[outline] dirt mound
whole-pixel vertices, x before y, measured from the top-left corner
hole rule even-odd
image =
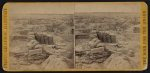
[[[92,48],[91,50],[85,51],[76,51],[76,56],[78,56],[78,57],[81,61],[80,62],[89,64],[90,63],[94,63],[92,62],[97,63],[101,63],[105,61],[111,54],[112,53],[105,48],[103,47],[99,47],[97,48]]]

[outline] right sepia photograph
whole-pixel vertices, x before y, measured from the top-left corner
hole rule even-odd
[[[95,3],[91,4],[86,3],[80,4],[79,2],[76,6],[74,19],[75,31],[75,67],[79,69],[122,69],[136,69],[140,67],[140,51],[140,23],[140,4],[122,3],[121,4],[117,3],[116,4],[110,3],[97,4]]]

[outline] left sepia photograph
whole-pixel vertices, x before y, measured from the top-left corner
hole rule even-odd
[[[74,46],[73,27],[73,13],[72,9],[73,9],[70,4],[64,4],[62,8],[62,4],[59,4],[55,5],[55,3],[50,4],[52,5],[46,4],[46,3],[41,6],[37,3],[33,4],[13,4],[10,3],[10,7],[9,18],[10,23],[9,28],[9,42],[10,46],[9,53],[9,69],[12,70],[30,70],[28,71],[37,70],[55,70],[60,69],[58,70],[65,69],[69,69],[74,67],[74,59],[73,57],[74,53],[73,44]],[[67,6],[69,5],[70,7]]]

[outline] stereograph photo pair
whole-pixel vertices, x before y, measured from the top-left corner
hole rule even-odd
[[[139,71],[147,69],[148,51],[148,19],[147,4],[143,2],[82,2],[61,2],[63,3],[55,2],[51,3],[51,2],[46,3],[40,2],[28,3],[22,2],[7,2],[3,7],[2,22],[2,55],[3,69],[7,71]]]

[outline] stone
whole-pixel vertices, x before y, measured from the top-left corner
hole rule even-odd
[[[38,44],[39,43],[35,40],[31,40],[28,44],[27,42],[27,47],[30,51],[30,49],[34,49],[34,46]]]
[[[40,49],[36,49],[32,50],[29,50],[28,55],[41,54],[42,54],[42,51],[44,50]]]
[[[95,38],[90,41],[88,43],[91,49],[92,48],[96,47],[96,46],[99,42],[100,44],[100,40],[97,38]]]
[[[38,54],[36,49],[36,53],[33,53],[29,52],[31,53],[27,56],[28,62],[29,62],[33,64],[39,64],[43,62],[44,60],[48,58],[49,54],[43,51],[42,54],[39,50]],[[33,51],[32,50],[32,52],[33,52]]]
[[[56,53],[54,46],[56,45],[46,45],[43,47],[43,51],[44,50],[49,54],[55,54],[55,51]]]
[[[95,48],[91,49],[91,53],[100,53],[104,52],[104,47],[97,47],[99,48]]]
[[[43,46],[39,44],[37,44],[37,46],[36,44],[34,48],[37,49],[43,49]]]
[[[101,63],[105,61],[111,54],[111,52],[107,50],[103,47],[98,47],[100,48],[95,48],[91,49],[90,53],[88,55],[89,59],[93,60],[94,62]]]

